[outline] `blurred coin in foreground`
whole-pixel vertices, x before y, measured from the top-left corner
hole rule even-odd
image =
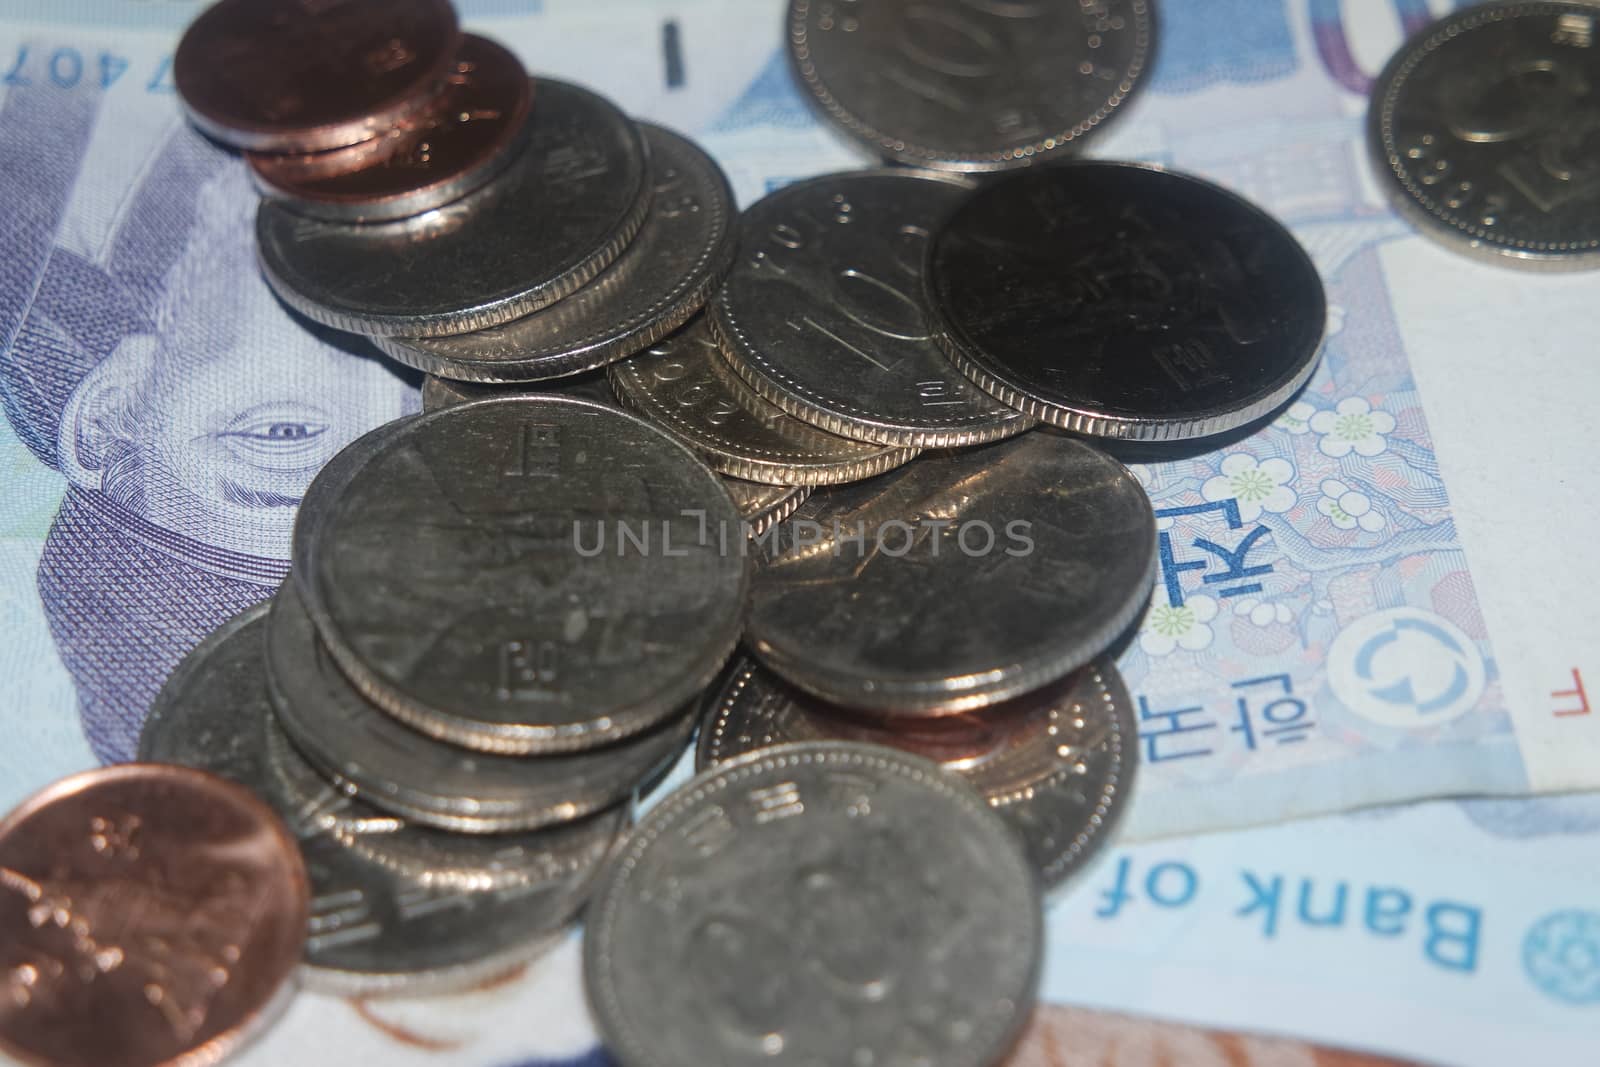
[[[512,385],[465,382],[429,375],[425,377],[421,390],[423,411],[427,413],[446,407],[475,400],[501,398],[513,395],[560,395],[616,407],[619,403],[604,373],[596,372],[531,384]]]

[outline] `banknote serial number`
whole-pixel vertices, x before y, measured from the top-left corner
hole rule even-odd
[[[18,46],[0,79],[0,86],[11,88],[36,86],[67,90],[86,88],[110,89],[120,83],[141,84],[146,92],[165,95],[175,94],[171,56],[162,57],[151,69],[136,72],[134,63],[125,56],[106,50],[84,50],[67,46],[51,48],[25,44]]]

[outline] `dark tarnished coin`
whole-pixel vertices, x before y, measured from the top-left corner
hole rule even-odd
[[[901,171],[839,173],[790,185],[756,203],[741,216],[743,254],[710,307],[709,319],[732,366],[761,396],[792,415],[841,436],[904,447],[966,447],[1029,429],[1034,421],[975,386],[948,360],[929,330],[922,268],[931,229],[975,187],[963,180]]]
[[[317,773],[287,742],[268,702],[265,651],[266,605],[249,609],[196,648],[176,670],[155,702],[140,738],[140,758],[195,767],[243,784],[278,812],[297,836],[312,879],[311,935],[305,946],[306,984],[325,990],[366,994],[464,984],[530,957],[577,913],[589,880],[627,818],[621,808],[586,823],[537,834],[475,837],[414,827],[346,796]]]
[[[179,43],[171,65],[175,86],[188,116],[204,132],[231,145],[247,149],[300,152],[341,147],[371,138],[429,105],[455,58],[460,30],[451,0],[350,0],[290,3],[279,0],[220,0],[195,18]]]
[[[1425,233],[1457,249],[1507,265],[1543,269],[1590,269],[1600,266],[1600,47],[1600,11],[1591,3],[1518,2],[1477,5],[1427,27],[1400,50],[1377,81],[1369,117],[1370,143],[1381,184],[1399,211]]]
[[[1155,32],[1152,0],[1099,0],[1093,3],[1047,0],[789,0],[789,52],[799,78],[824,113],[847,134],[889,159],[908,164],[968,172],[1009,169],[1076,151],[1087,136],[1120,111],[1145,78]]]
[[[308,878],[299,851],[277,815],[245,789],[207,773],[173,765],[125,764],[66,777],[31,797],[0,821],[0,946],[8,981],[0,1019],[0,1055],[50,1067],[139,1067],[216,1063],[228,1056],[282,1007],[307,934]]]
[[[873,745],[827,742],[777,747],[700,775],[651,811],[604,874],[587,916],[585,975],[589,1001],[605,1046],[624,1067],[919,1064],[929,1067],[988,1067],[1001,1061],[1029,1015],[1037,988],[1043,918],[1037,880],[1010,829],[970,787],[929,761]]]
[[[309,218],[271,200],[261,204],[256,225],[261,264],[268,281],[290,306],[322,324],[370,335],[432,336],[481,330],[528,314],[576,291],[612,262],[632,238],[650,207],[646,145],[631,120],[599,96],[564,82],[540,79],[536,109],[528,124],[527,145],[495,180],[466,197],[414,219],[360,225]]]
[[[1327,320],[1323,285],[1313,263],[1291,234],[1265,212],[1233,194],[1195,178],[1131,164],[1079,163],[1009,176],[985,187],[961,206],[934,238],[929,264],[931,297],[945,327],[939,335],[952,359],[979,385],[1018,409],[1073,432],[1111,438],[1174,440],[1204,437],[1242,426],[1286,403],[1313,372]]]
[[[482,186],[509,164],[523,140],[534,87],[520,61],[499,44],[474,35],[465,35],[444,89],[432,105],[363,144],[308,155],[251,153],[247,157],[258,187],[303,214],[340,221],[365,222],[400,219],[440,207]]]
[[[606,368],[612,385],[625,404],[645,415],[706,459],[713,469],[734,478],[786,486],[809,486],[858,481],[905,464],[918,453],[914,448],[877,445],[843,438],[796,419],[756,394],[727,364],[711,335],[705,317],[699,317],[680,332],[636,356]]]
[[[552,397],[511,397],[463,404],[390,424],[357,441],[326,466],[306,493],[294,531],[294,578],[329,653],[361,692],[384,710],[424,733],[467,747],[508,754],[570,752],[618,741],[664,722],[710,682],[738,639],[747,584],[744,558],[719,549],[718,530],[737,530],[738,515],[720,479],[675,440],[631,414],[582,401]]]
[[[543,396],[555,395],[590,401],[613,407],[620,406],[604,372],[596,372],[540,383],[535,386],[515,386],[464,382],[429,375],[424,378],[421,393],[423,412],[429,412],[474,400],[501,398],[514,395]]]
[[[327,655],[292,581],[279,592],[268,629],[266,678],[279,721],[308,760],[372,804],[422,824],[474,835],[531,829],[571,821],[615,805],[677,759],[693,731],[693,717],[687,714],[619,744],[586,752],[536,757],[502,756],[467,750],[417,733],[362,698]]]
[[[1040,432],[972,450],[932,455],[880,479],[815,494],[793,517],[759,545],[745,641],[758,658],[789,682],[834,703],[892,714],[951,714],[997,703],[1056,680],[1101,654],[1146,606],[1157,565],[1155,521],[1147,495],[1124,466],[1094,448],[1057,434]]]
[[[587,371],[639,351],[678,328],[700,309],[728,269],[736,248],[735,205],[731,189],[716,162],[685,138],[659,127],[642,124],[655,184],[651,211],[636,237],[611,266],[577,292],[530,315],[494,328],[444,338],[378,338],[379,347],[396,360],[436,375],[481,382],[506,382],[550,379]]]
[[[737,661],[719,688],[708,692],[696,763],[699,771],[783,743],[839,739],[886,745],[933,760],[968,780],[1017,830],[1046,886],[1056,888],[1085,866],[1086,859],[1102,847],[1125,809],[1137,762],[1137,729],[1128,692],[1113,664],[1104,658],[1047,687],[979,711],[935,718],[877,717],[832,705],[793,688],[747,656]]]

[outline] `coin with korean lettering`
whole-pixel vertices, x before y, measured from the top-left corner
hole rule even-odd
[[[240,148],[282,152],[303,152],[347,146],[373,138],[428,107],[452,67],[460,37],[455,7],[447,0],[342,0],[336,3],[284,3],[277,0],[219,0],[198,15],[185,32],[172,59],[172,78],[185,111],[197,127],[216,139]]]
[[[1316,365],[1328,315],[1322,281],[1309,256],[1281,224],[1246,200],[1200,179],[1141,165],[1094,162],[1043,168],[995,180],[960,205],[933,237],[928,274],[930,301],[939,314],[939,337],[951,358],[978,385],[1021,411],[1078,434],[1140,440],[1178,440],[1204,437],[1242,427],[1284,405],[1307,382]]]
[[[735,251],[735,199],[724,175],[713,159],[687,139],[658,126],[640,124],[650,152],[654,188],[652,208],[638,234],[610,267],[574,294],[532,314],[492,328],[453,336],[429,338],[377,338],[378,346],[392,358],[435,375],[481,382],[509,382],[553,379],[594,369],[643,349],[679,327],[698,311],[727,271]]]
[[[750,657],[737,660],[720,685],[706,694],[696,765],[700,771],[779,744],[836,739],[885,745],[930,759],[967,780],[1016,829],[1045,885],[1055,890],[1084,869],[1089,859],[1105,847],[1127,804],[1137,764],[1137,727],[1126,687],[1112,662],[1103,658],[1057,682],[989,708],[936,719],[873,715],[827,703],[788,685]]]
[[[299,850],[278,816],[244,787],[186,767],[127,763],[74,775],[43,789],[0,820],[0,944],[4,949],[9,988],[0,1012],[0,1053],[23,1062],[61,1067],[140,1066],[218,1062],[281,1009],[307,936],[308,878]]]
[[[641,413],[703,457],[716,471],[728,476],[761,483],[789,486],[813,486],[858,481],[908,463],[918,452],[915,448],[875,444],[849,439],[798,420],[756,393],[730,368],[711,333],[704,315],[677,333],[632,358],[611,365],[606,369],[616,394],[628,407]]]
[[[1155,521],[1148,496],[1124,466],[1100,451],[1061,434],[1041,431],[974,449],[935,453],[872,481],[816,492],[797,513],[758,545],[745,643],[758,659],[793,685],[833,703],[897,716],[955,714],[1011,699],[1064,676],[1100,655],[1145,610],[1158,565]]]
[[[1396,207],[1422,233],[1455,249],[1502,265],[1551,270],[1600,268],[1600,113],[1594,90],[1600,83],[1600,12],[1592,3],[1514,2],[1476,5],[1424,28],[1395,55],[1375,85],[1369,119],[1369,141],[1380,184]]]
[[[1031,427],[1036,421],[979,389],[950,362],[929,330],[922,267],[931,229],[976,187],[962,179],[900,170],[835,174],[789,185],[754,204],[741,216],[742,255],[710,307],[708,318],[732,367],[756,392],[791,415],[841,436],[901,447],[958,447],[1008,437]]]
[[[309,318],[337,328],[372,335],[433,336],[485,329],[529,314],[578,290],[618,257],[639,228],[651,202],[648,151],[636,126],[612,104],[590,91],[552,79],[539,80],[537,112],[528,122],[527,145],[496,179],[467,196],[413,219],[363,224],[310,218],[270,199],[261,205],[256,222],[259,257],[266,278],[284,301]]]
[[[1038,881],[1014,834],[977,792],[932,762],[871,744],[821,742],[775,747],[700,775],[651,810],[607,869],[589,909],[585,942],[585,978],[591,1007],[606,1048],[625,1067],[673,1067],[914,1063],[937,1067],[988,1067],[1001,1061],[1030,1014],[1038,979],[1043,926]]]
[[[904,164],[967,172],[1006,170],[1069,154],[1118,114],[1146,80],[1155,36],[1153,0],[1025,0],[913,3],[894,0],[789,0],[789,54],[799,80],[823,113],[843,132],[884,157]]]
[[[514,396],[452,406],[385,426],[354,443],[326,466],[306,493],[295,527],[293,577],[329,654],[364,697],[417,730],[464,747],[505,754],[573,752],[631,738],[665,722],[712,680],[739,637],[747,584],[745,558],[720,548],[717,530],[739,531],[739,516],[720,479],[687,449],[637,416],[573,398]]]

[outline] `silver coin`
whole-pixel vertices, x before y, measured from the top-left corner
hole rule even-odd
[[[1084,868],[1087,859],[1103,847],[1125,808],[1137,764],[1137,727],[1127,689],[1113,664],[1104,658],[1047,687],[977,712],[923,719],[875,717],[824,702],[789,686],[750,657],[741,657],[706,699],[696,765],[700,771],[779,744],[825,740],[850,740],[889,746],[930,759],[967,780],[1016,829],[1045,885],[1054,890]]]
[[[930,331],[924,294],[923,263],[930,234],[941,218],[976,187],[962,179],[901,171],[834,174],[787,186],[748,208],[741,219],[742,253],[707,316],[731,365],[759,395],[796,417],[841,436],[901,447],[948,447],[973,445],[1019,433],[1036,422],[975,386],[948,359]]]
[[[1036,991],[1041,953],[1042,915],[1037,881],[1011,830],[971,788],[927,761],[873,745],[829,742],[777,747],[697,777],[650,812],[602,878],[588,914],[584,970],[590,1003],[605,1046],[625,1067],[916,1064],[926,1067],[987,1067],[1000,1061],[1028,1017]]]
[[[416,218],[386,223],[357,224],[311,219],[269,200],[260,206],[256,225],[260,261],[266,277],[284,301],[313,320],[345,330],[372,335],[433,336],[482,330],[524,316],[575,292],[616,259],[641,225],[651,202],[647,149],[634,123],[604,99],[574,85],[547,79],[539,81],[525,150],[492,182],[461,200]]]
[[[627,811],[620,807],[589,820],[539,834],[490,839],[448,834],[407,824],[337,792],[296,755],[279,730],[268,702],[263,654],[267,606],[261,604],[224,625],[181,662],[155,702],[140,739],[140,759],[184,764],[222,775],[251,788],[282,816],[299,841],[312,883],[313,898],[304,977],[310,988],[353,994],[432,991],[469,985],[539,954],[578,913],[593,877],[626,823]]]
[[[1068,0],[925,0],[915,3],[879,0],[790,0],[788,20],[790,57],[801,83],[824,113],[848,135],[887,158],[906,164],[969,172],[1003,170],[1069,154],[1119,112],[1145,81],[1155,35],[1153,0],[1101,0],[1079,3]]]
[[[813,491],[808,486],[774,486],[725,477],[723,481],[739,511],[749,537],[759,536],[794,513]]]
[[[1076,434],[1143,440],[1188,440],[1239,428],[1286,404],[1316,368],[1327,316],[1324,287],[1313,262],[1287,229],[1258,207],[1210,182],[1142,165],[1093,162],[1038,169],[995,180],[961,204],[934,236],[928,267],[929,294],[940,319],[939,339],[958,366],[984,389],[1017,408]]]
[[[703,316],[642,354],[609,366],[606,371],[619,398],[705,458],[712,468],[731,477],[774,485],[810,486],[858,481],[905,464],[918,453],[914,448],[879,445],[851,440],[802,422],[759,396],[736,375],[720,353]]]
[[[267,641],[268,688],[281,723],[306,758],[368,802],[418,823],[469,834],[497,834],[512,830],[530,830],[578,819],[614,806],[677,759],[693,731],[693,718],[686,714],[620,744],[586,752],[535,757],[502,756],[463,749],[417,733],[365,700],[331,661],[292,582],[280,589],[272,614]]]
[[[1463,252],[1504,265],[1547,270],[1592,269],[1600,265],[1600,166],[1593,147],[1598,128],[1593,87],[1600,83],[1600,58],[1594,45],[1598,13],[1592,3],[1516,2],[1478,5],[1427,26],[1395,55],[1376,83],[1369,118],[1369,142],[1379,182],[1397,209],[1425,234]]]
[[[521,396],[472,402],[389,424],[354,443],[326,466],[308,489],[295,527],[293,576],[331,657],[365,697],[415,729],[453,744],[506,755],[570,752],[620,741],[665,722],[711,681],[739,638],[747,581],[744,557],[720,550],[717,531],[738,530],[738,515],[720,479],[677,442],[632,414],[569,398]]]
[[[577,292],[528,316],[477,332],[434,338],[376,338],[379,348],[398,361],[433,374],[472,381],[503,382],[545,380],[592,370],[641,350],[680,327],[703,306],[732,263],[736,245],[734,194],[717,163],[687,139],[659,127],[640,124],[651,153],[654,182],[653,208],[633,241],[606,270]]]
[[[815,494],[794,516],[759,545],[746,636],[747,645],[765,664],[794,685],[837,704],[894,714],[948,714],[994,704],[1056,680],[1100,655],[1145,608],[1157,568],[1155,522],[1147,495],[1124,466],[1097,450],[1059,434],[1037,432],[977,449],[931,455],[881,479]]]

